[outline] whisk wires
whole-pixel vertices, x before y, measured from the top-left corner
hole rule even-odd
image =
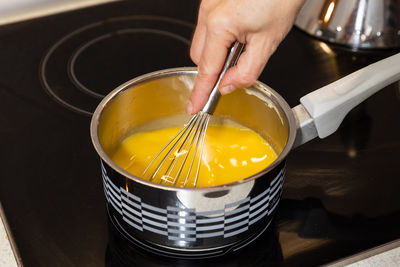
[[[196,186],[199,174],[206,132],[210,118],[209,114],[201,111],[190,119],[188,123],[169,141],[153,159],[143,172],[142,177],[145,178],[149,176],[148,180],[154,182],[176,186]]]
[[[211,92],[208,100],[201,111],[192,117],[189,121],[162,149],[152,160],[143,172],[142,177],[146,179],[146,174],[151,173],[149,181],[170,185],[187,186],[197,186],[205,140],[206,131],[209,122],[210,116],[215,110],[220,94],[218,90],[220,82],[228,69],[235,65],[245,45],[235,41],[229,52],[222,70]],[[186,178],[180,178],[182,173],[186,173]],[[152,166],[156,166],[152,172]],[[186,164],[187,160],[191,164]]]

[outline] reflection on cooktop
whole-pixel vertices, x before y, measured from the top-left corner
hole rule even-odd
[[[164,257],[150,253],[144,248],[132,244],[122,237],[109,222],[109,238],[105,256],[106,266],[212,266],[297,266],[312,262],[320,262],[330,254],[325,251],[335,250],[344,250],[363,239],[363,243],[358,246],[367,248],[374,245],[376,241],[370,240],[390,240],[393,234],[400,235],[400,230],[398,226],[400,222],[400,212],[378,217],[370,217],[359,214],[349,217],[333,213],[327,210],[319,199],[313,198],[309,198],[302,200],[282,199],[277,217],[266,231],[254,241],[244,248],[224,256],[208,259],[180,259]],[[386,222],[387,229],[379,228]],[[316,255],[320,255],[318,259],[313,259]],[[370,229],[375,229],[371,234]]]
[[[282,253],[278,239],[278,233],[275,226],[271,225],[259,238],[245,247],[235,252],[232,252],[225,256],[206,259],[190,259],[168,258],[150,253],[141,248],[128,243],[121,235],[117,233],[113,227],[109,227],[109,239],[105,256],[106,266],[110,267],[127,266],[136,266],[140,267],[145,266],[186,266],[190,267],[203,266],[219,266],[217,267],[232,266],[242,267],[249,266],[275,266],[282,262]]]
[[[40,69],[40,76],[43,86],[53,99],[65,107],[78,113],[90,116],[103,97],[122,83],[140,75],[165,68],[187,66],[193,65],[189,57],[189,47],[194,25],[188,22],[173,18],[158,16],[142,16],[116,17],[83,26],[66,35],[55,43],[43,58]]]

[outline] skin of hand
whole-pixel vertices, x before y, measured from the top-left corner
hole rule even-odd
[[[186,110],[188,114],[195,114],[204,106],[223,66],[229,49],[234,42],[238,41],[246,45],[236,65],[228,70],[221,82],[219,88],[220,94],[227,94],[238,88],[250,86],[258,79],[268,60],[292,27],[294,20],[304,0],[203,0],[200,5],[197,24],[190,49],[190,57],[198,67],[198,75]]]

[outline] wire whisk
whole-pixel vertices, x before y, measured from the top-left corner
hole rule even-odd
[[[211,92],[207,102],[201,111],[191,117],[189,121],[184,126],[160,151],[151,161],[142,174],[142,178],[146,179],[153,182],[169,185],[185,187],[196,187],[199,176],[201,162],[203,154],[204,142],[210,118],[215,109],[220,96],[218,89],[220,82],[228,69],[236,64],[239,57],[245,45],[235,41],[230,50],[223,68]]]

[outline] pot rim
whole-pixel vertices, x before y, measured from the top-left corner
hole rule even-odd
[[[117,97],[132,87],[161,77],[165,77],[180,74],[197,74],[197,67],[179,67],[177,68],[172,68],[156,71],[139,76],[124,83],[116,88],[103,98],[104,99],[100,102],[92,116],[90,127],[91,140],[96,151],[102,160],[123,176],[134,181],[154,188],[172,191],[215,191],[222,190],[255,180],[269,172],[281,163],[292,149],[295,140],[296,132],[296,121],[291,108],[281,95],[265,84],[259,81],[256,81],[253,86],[258,85],[255,87],[265,89],[277,102],[285,114],[288,122],[289,128],[288,139],[284,148],[275,161],[274,161],[263,170],[244,179],[226,184],[208,187],[179,187],[155,183],[143,179],[125,171],[112,161],[110,157],[104,151],[100,143],[98,135],[98,129],[99,121],[105,108]]]

